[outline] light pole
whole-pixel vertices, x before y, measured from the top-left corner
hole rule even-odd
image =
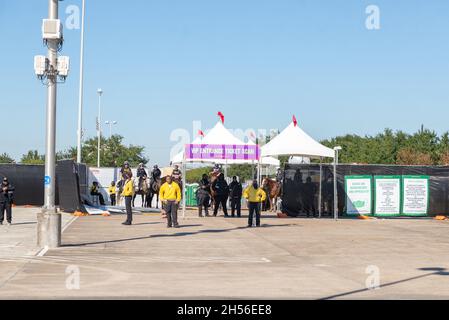
[[[334,207],[334,219],[337,220],[338,220],[338,201],[337,182],[337,166],[339,161],[338,159],[339,155],[339,151],[342,150],[342,147],[338,146],[334,148],[335,155],[334,162]]]
[[[116,121],[108,121],[110,120],[104,122],[106,123],[104,124],[109,125],[109,133],[110,133],[109,135],[111,139],[112,136],[112,127],[113,125],[117,125],[119,123]]]
[[[48,48],[47,57],[43,56],[36,56],[34,62],[35,72],[38,77],[47,87],[46,126],[45,173],[44,182],[44,205],[41,212],[37,214],[37,240],[38,246],[45,248],[58,248],[61,244],[61,215],[57,210],[55,202],[56,158],[55,150],[56,136],[57,85],[59,79],[63,81],[67,78],[69,70],[69,57],[58,56],[58,52],[61,51],[63,42],[62,25],[58,17],[58,0],[48,0],[48,19],[44,19],[42,27],[44,42]]]
[[[101,98],[103,93],[102,89],[98,89],[97,92],[99,100],[98,103],[98,109],[97,128],[98,141],[97,150],[97,167],[100,168],[100,158],[101,138]]]
[[[81,38],[80,61],[80,68],[79,91],[79,95],[78,116],[78,120],[77,141],[77,162],[81,164],[82,158],[82,123],[83,101],[83,91],[84,69],[84,30],[85,8],[85,0],[82,0],[82,9],[81,32]]]

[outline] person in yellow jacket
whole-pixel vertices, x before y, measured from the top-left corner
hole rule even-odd
[[[177,216],[178,207],[181,200],[181,190],[178,184],[174,182],[171,176],[167,176],[166,181],[161,187],[159,195],[163,205],[163,208],[167,215],[167,223],[168,223],[167,227],[170,228],[172,227],[177,228],[179,227]]]
[[[254,180],[251,186],[247,187],[244,191],[243,196],[248,201],[249,213],[248,224],[248,228],[253,226],[253,219],[254,213],[256,216],[256,226],[260,228],[260,219],[261,205],[266,199],[266,194],[264,190],[260,188],[257,180]]]
[[[110,186],[108,190],[109,195],[111,204],[111,206],[115,206],[116,204],[116,186],[115,181],[112,181]]]
[[[125,177],[125,182],[124,187],[122,193],[122,195],[125,199],[125,204],[127,216],[127,220],[122,224],[127,226],[132,225],[132,219],[133,221],[132,212],[132,201],[134,193],[134,186],[131,176],[131,175],[127,174],[123,177]]]

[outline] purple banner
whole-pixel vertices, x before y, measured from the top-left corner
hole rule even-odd
[[[260,157],[260,150],[259,146],[253,145],[229,145],[187,144],[185,147],[185,156],[187,160],[195,159],[202,160],[251,160],[258,161]]]

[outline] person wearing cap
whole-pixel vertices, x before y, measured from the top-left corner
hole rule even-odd
[[[166,182],[161,186],[160,193],[160,198],[163,204],[163,208],[167,216],[167,227],[170,228],[172,227],[177,228],[179,227],[177,216],[177,212],[179,204],[181,200],[181,190],[179,185],[175,182],[173,180],[171,176],[166,176]]]
[[[121,169],[122,180],[126,180],[125,175],[129,175],[131,179],[132,177],[132,171],[130,167],[130,165],[128,161],[125,161],[123,167]]]
[[[124,187],[122,193],[122,195],[125,199],[125,205],[127,216],[127,220],[121,224],[129,226],[132,225],[133,218],[132,215],[132,201],[134,193],[134,185],[130,175],[129,174],[125,174],[124,179],[125,177],[125,182]]]
[[[140,163],[138,168],[137,171],[136,176],[137,176],[139,180],[138,184],[139,188],[139,191],[142,191],[142,182],[147,176],[147,172],[146,172],[144,163]]]
[[[176,182],[181,189],[183,184],[182,179],[182,171],[180,170],[178,165],[175,165],[171,175],[174,182]]]
[[[260,217],[261,205],[266,199],[266,193],[260,188],[257,180],[254,180],[251,186],[246,188],[243,194],[244,198],[247,199],[248,203],[249,210],[248,227],[252,227],[253,217],[255,214],[256,218],[256,226],[260,228]]]
[[[13,193],[15,189],[9,182],[7,178],[5,177],[2,182],[0,192],[0,225],[2,225],[4,221],[5,216],[4,215],[6,210],[6,217],[8,225],[12,225],[12,199]]]

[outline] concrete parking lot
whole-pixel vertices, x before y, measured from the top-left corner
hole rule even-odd
[[[137,215],[133,227],[122,226],[123,217],[114,215],[109,217],[81,217],[72,222],[63,233],[63,248],[46,252],[44,256],[36,256],[37,250],[33,243],[34,228],[33,209],[19,209],[26,224],[0,228],[0,275],[0,299],[89,298],[188,299],[257,299],[261,298],[294,299],[449,299],[449,222],[425,219],[359,220],[332,220],[263,218],[261,229],[246,229],[246,219],[198,218],[195,211],[189,212],[180,229],[167,229],[159,214]],[[375,284],[378,277],[381,287],[370,291],[366,285]],[[69,216],[64,218],[65,223],[71,222]]]

